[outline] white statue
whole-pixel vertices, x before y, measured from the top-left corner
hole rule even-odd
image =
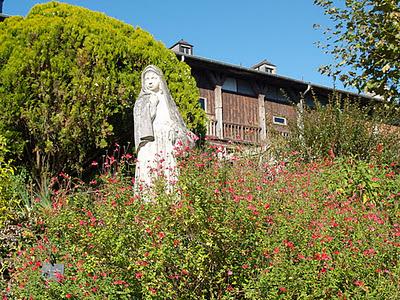
[[[176,159],[175,152],[177,145],[189,145],[191,148],[194,144],[194,136],[187,128],[170,93],[162,72],[159,68],[153,65],[149,65],[144,70],[141,77],[142,83],[141,91],[134,107],[134,125],[135,145],[137,153],[137,161],[135,173],[135,189],[148,188],[152,186],[154,179],[163,175],[169,187],[177,181]]]

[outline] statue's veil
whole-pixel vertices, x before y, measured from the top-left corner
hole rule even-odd
[[[162,71],[158,67],[153,65],[148,65],[143,71],[141,75],[141,91],[139,95],[139,98],[145,95],[153,93],[147,89],[146,90],[144,77],[147,72],[151,71],[157,74],[160,78],[160,88],[162,92],[165,96],[167,101],[168,108],[170,113],[170,117],[176,126],[179,132],[179,139],[181,139],[184,144],[193,144],[193,134],[188,130],[175,102],[172,97]]]

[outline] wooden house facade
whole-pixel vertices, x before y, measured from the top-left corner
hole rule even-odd
[[[224,143],[232,141],[254,144],[263,144],[267,142],[268,132],[277,132],[285,137],[290,134],[290,125],[297,120],[297,111],[296,106],[313,105],[313,94],[319,101],[326,102],[334,90],[330,88],[278,75],[276,71],[276,66],[265,60],[250,68],[225,63],[193,55],[193,46],[182,40],[171,47],[179,59],[186,62],[190,66],[200,92],[200,103],[208,115],[207,137],[217,142]],[[351,97],[357,97],[370,98],[343,91],[338,91]]]

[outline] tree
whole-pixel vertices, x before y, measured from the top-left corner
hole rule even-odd
[[[36,175],[50,175],[62,171],[81,171],[83,164],[90,162],[94,155],[114,142],[127,142],[132,140],[132,109],[136,98],[140,90],[140,72],[149,64],[155,64],[163,70],[172,94],[188,126],[195,132],[201,132],[204,128],[205,115],[198,104],[198,92],[195,81],[190,72],[190,68],[184,63],[177,60],[176,56],[161,43],[157,41],[148,33],[100,13],[79,7],[55,2],[34,6],[26,18],[12,16],[0,24],[0,120],[0,133],[8,139],[7,144],[12,146],[12,151],[27,162]]]
[[[321,72],[339,78],[347,86],[355,86],[359,91],[367,92],[381,96],[386,100],[398,101],[400,94],[399,80],[400,76],[400,13],[399,0],[346,0],[344,4],[342,1],[314,0],[315,4],[323,8],[325,12],[334,23],[334,27],[324,31],[327,39],[327,44],[319,45],[334,57],[334,63],[330,65],[321,67]]]

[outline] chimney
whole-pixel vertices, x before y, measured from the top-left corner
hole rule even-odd
[[[193,45],[190,44],[182,39],[176,43],[172,46],[169,48],[175,52],[184,54],[185,55],[193,55]]]
[[[264,60],[259,63],[253,66],[252,65],[252,69],[254,69],[263,72],[272,74],[276,74],[277,69],[276,65],[273,64],[266,60]]]

